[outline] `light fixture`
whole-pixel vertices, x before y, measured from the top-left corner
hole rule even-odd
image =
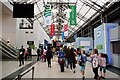
[[[58,23],[53,23],[54,25],[58,25]]]
[[[26,3],[29,3],[33,1],[34,0],[30,0]]]
[[[52,9],[53,14],[54,12],[58,12],[58,9]]]
[[[17,0],[14,0],[15,3]]]
[[[73,11],[70,9],[66,9],[64,12],[65,13]]]

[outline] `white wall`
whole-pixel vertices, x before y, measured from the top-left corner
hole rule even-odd
[[[17,39],[16,43],[16,47],[19,48],[20,48],[22,44],[25,48],[29,46],[27,46],[27,41],[34,41],[35,47],[38,47],[39,43],[44,44],[44,39],[48,40],[49,42],[50,40],[50,39],[46,33],[40,25],[38,21],[35,21],[33,27],[33,29],[19,29],[19,24],[21,21],[21,19],[18,19],[17,22],[17,29],[16,30],[17,32],[16,41]],[[24,33],[27,32],[28,32],[28,34]],[[32,32],[33,32],[33,34],[29,33]]]
[[[0,1],[0,38],[2,38],[2,3]]]
[[[110,29],[110,40],[113,41],[118,41],[119,40],[120,42],[120,24],[118,27]],[[112,52],[112,57],[113,61],[112,59],[113,63],[113,66],[120,68],[119,62],[120,56],[120,54],[113,54]]]
[[[8,40],[9,40],[11,45],[15,46],[16,44],[15,45],[16,39],[16,19],[12,18],[12,11],[9,9],[4,5],[2,5],[2,38],[7,41]]]
[[[9,0],[0,0],[3,4],[7,6],[12,12],[13,9],[12,8],[14,7],[11,5],[10,4],[8,1]]]
[[[0,38],[2,38],[2,3],[0,1]],[[1,54],[0,55],[0,80],[2,79],[2,54]],[[0,54],[1,52],[0,50]],[[0,45],[0,47],[1,47],[1,46]]]

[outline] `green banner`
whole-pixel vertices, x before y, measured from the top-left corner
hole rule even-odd
[[[49,5],[45,5],[44,14],[45,17],[51,16],[52,12],[51,11],[51,6]]]
[[[76,25],[76,5],[70,5],[71,12],[70,13],[70,25]]]

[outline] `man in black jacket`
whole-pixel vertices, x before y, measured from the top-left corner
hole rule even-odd
[[[21,66],[21,61],[24,66],[24,56],[25,50],[22,45],[21,48],[19,51],[19,59],[20,65],[18,66]]]

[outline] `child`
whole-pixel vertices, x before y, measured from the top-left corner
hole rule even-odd
[[[81,73],[83,77],[82,80],[86,79],[85,78],[85,74],[84,76],[85,72],[85,69],[87,58],[85,54],[85,51],[83,50],[82,49],[81,54],[78,54],[78,60],[77,58],[80,68],[80,73]]]
[[[99,62],[100,68],[100,78],[101,78],[105,79],[106,73],[106,61],[105,54],[101,53],[100,56]],[[102,75],[102,71],[103,69],[103,73]]]
[[[94,75],[94,79],[98,79],[99,77],[98,73],[99,63],[98,50],[96,49],[95,48],[93,54],[90,55],[92,64],[92,67]]]

